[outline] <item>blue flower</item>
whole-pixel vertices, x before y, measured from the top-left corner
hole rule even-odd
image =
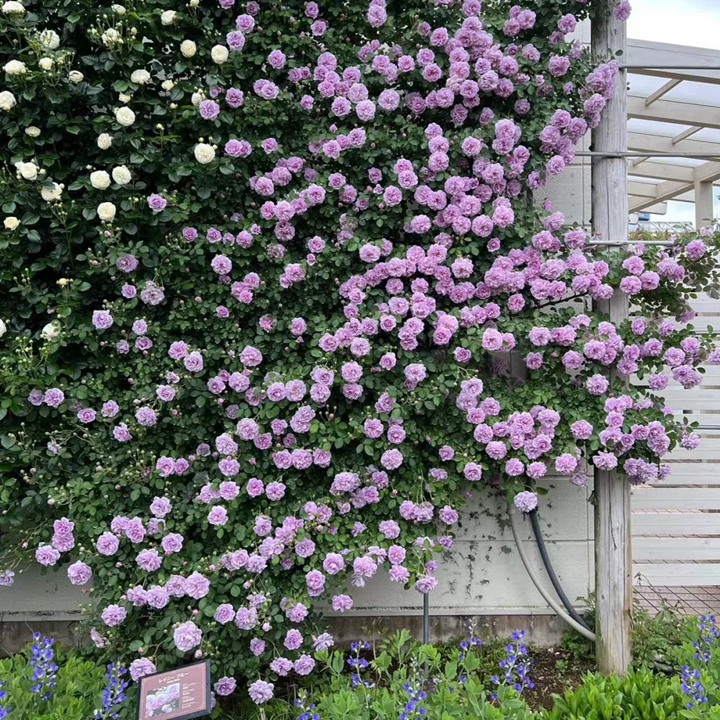
[[[120,706],[126,699],[125,691],[129,683],[123,678],[127,674],[127,670],[123,665],[112,663],[107,666],[107,671],[105,675],[107,682],[102,695],[102,708],[94,711],[93,720],[117,720],[119,713]]]

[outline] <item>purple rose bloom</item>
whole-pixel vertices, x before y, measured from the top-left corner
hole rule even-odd
[[[217,695],[222,696],[229,696],[234,692],[237,686],[237,683],[235,679],[231,677],[226,676],[221,678],[214,684],[214,688]]]
[[[48,407],[58,408],[60,404],[64,401],[65,397],[64,393],[60,389],[56,388],[50,388],[44,393],[43,400]]]
[[[524,491],[517,494],[514,499],[514,503],[517,508],[523,512],[527,513],[537,508],[538,504],[538,498],[537,494],[529,491]]]
[[[274,684],[266,682],[262,680],[258,680],[249,685],[248,690],[250,697],[255,704],[262,704],[272,699],[274,690]]]
[[[202,638],[202,630],[195,625],[192,621],[186,621],[178,626],[174,631],[173,638],[175,646],[182,652],[187,652],[200,645]]]
[[[95,328],[99,330],[104,330],[110,328],[113,324],[113,319],[110,313],[104,310],[93,311],[92,319],[92,323]]]
[[[199,103],[198,110],[200,115],[203,119],[210,120],[215,120],[219,116],[220,110],[218,103],[212,100],[205,100]]]
[[[80,561],[77,561],[70,565],[67,570],[68,577],[72,585],[85,585],[92,578],[92,570],[88,565]]]
[[[151,407],[143,406],[136,411],[135,416],[136,420],[141,426],[148,427],[154,426],[157,422],[157,414]]]
[[[77,412],[77,417],[80,422],[84,424],[88,424],[92,422],[96,419],[97,414],[95,410],[90,408],[86,408],[81,410]]]
[[[147,199],[148,206],[155,212],[160,212],[165,209],[167,205],[167,201],[160,194],[152,193]]]
[[[101,614],[101,618],[107,627],[114,627],[123,623],[127,615],[127,612],[125,608],[116,604],[112,604],[105,608]]]
[[[143,677],[154,674],[156,671],[156,667],[153,662],[146,658],[138,658],[131,663],[129,668],[130,676],[134,682],[138,682]]]
[[[38,563],[44,566],[52,566],[56,564],[60,557],[60,552],[49,544],[38,547],[35,553],[35,557]]]
[[[214,618],[216,622],[221,624],[225,624],[229,623],[233,621],[235,617],[235,612],[231,604],[226,603],[218,606],[215,612]]]

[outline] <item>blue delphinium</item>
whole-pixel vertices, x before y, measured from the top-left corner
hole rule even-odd
[[[526,689],[534,689],[534,684],[530,678],[529,673],[532,661],[528,656],[528,649],[524,643],[525,631],[516,631],[511,636],[512,642],[505,647],[505,656],[498,665],[503,672],[502,676],[496,675],[491,678],[492,682],[498,686],[502,685],[513,688],[520,694]]]
[[[43,637],[38,633],[34,633],[29,665],[32,669],[32,684],[30,690],[35,695],[39,695],[41,700],[49,701],[56,683],[58,667],[54,660],[54,639]]]
[[[0,720],[3,720],[8,717],[12,709],[7,703],[8,697],[8,692],[4,688],[8,685],[4,682],[0,680]]]
[[[371,645],[367,642],[354,642],[349,646],[353,656],[347,659],[347,663],[354,671],[351,675],[351,683],[353,690],[361,685],[368,688],[374,687],[374,683],[362,680],[362,671],[368,668],[369,662],[364,658],[360,656],[361,651],[370,649]]]
[[[316,705],[310,702],[309,694],[305,689],[301,689],[298,694],[297,698],[295,700],[295,706],[303,712],[297,716],[297,720],[320,720],[320,716],[316,709]]]
[[[426,715],[426,708],[422,705],[423,701],[427,699],[427,694],[422,688],[422,683],[416,678],[407,682],[403,685],[407,698],[404,708],[399,715],[399,720],[416,720]]]
[[[684,694],[690,697],[686,705],[687,709],[691,709],[697,705],[707,703],[707,698],[705,694],[705,690],[701,680],[701,672],[697,669],[692,669],[686,665],[682,667],[681,680],[681,688]]]
[[[704,615],[699,618],[698,624],[699,640],[693,643],[696,652],[695,659],[700,661],[705,664],[709,663],[711,656],[711,647],[715,641],[720,637],[720,632],[715,623],[715,616],[711,615]]]
[[[130,683],[124,678],[127,674],[127,669],[123,666],[117,663],[110,663],[107,667],[107,671],[105,675],[107,682],[102,695],[102,708],[94,711],[93,720],[117,720],[119,712],[120,706],[126,699],[125,691]]]

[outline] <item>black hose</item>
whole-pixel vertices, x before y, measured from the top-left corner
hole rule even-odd
[[[578,623],[588,630],[592,630],[585,621],[577,612],[569,600],[560,583],[555,573],[547,553],[547,551],[541,531],[537,514],[537,510],[532,510],[529,514],[534,536],[547,574],[559,598],[571,617]]]

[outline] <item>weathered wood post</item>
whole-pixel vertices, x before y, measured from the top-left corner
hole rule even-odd
[[[630,486],[626,478],[617,471],[595,470],[595,495],[596,654],[599,670],[604,673],[624,674],[631,662],[632,578]],[[592,163],[592,230],[605,241],[625,243],[628,231],[627,167],[625,158],[594,156]],[[601,153],[621,152],[627,150],[627,101],[626,72],[622,70],[617,78],[614,96],[608,103],[599,125],[593,132],[593,150]],[[622,50],[621,62],[625,62],[626,38],[626,24],[614,18],[614,0],[602,0],[595,3],[591,35],[592,49],[597,59],[608,59]],[[608,314],[612,323],[620,323],[628,316],[628,300],[624,293],[617,291],[610,301],[596,303],[594,311]]]

